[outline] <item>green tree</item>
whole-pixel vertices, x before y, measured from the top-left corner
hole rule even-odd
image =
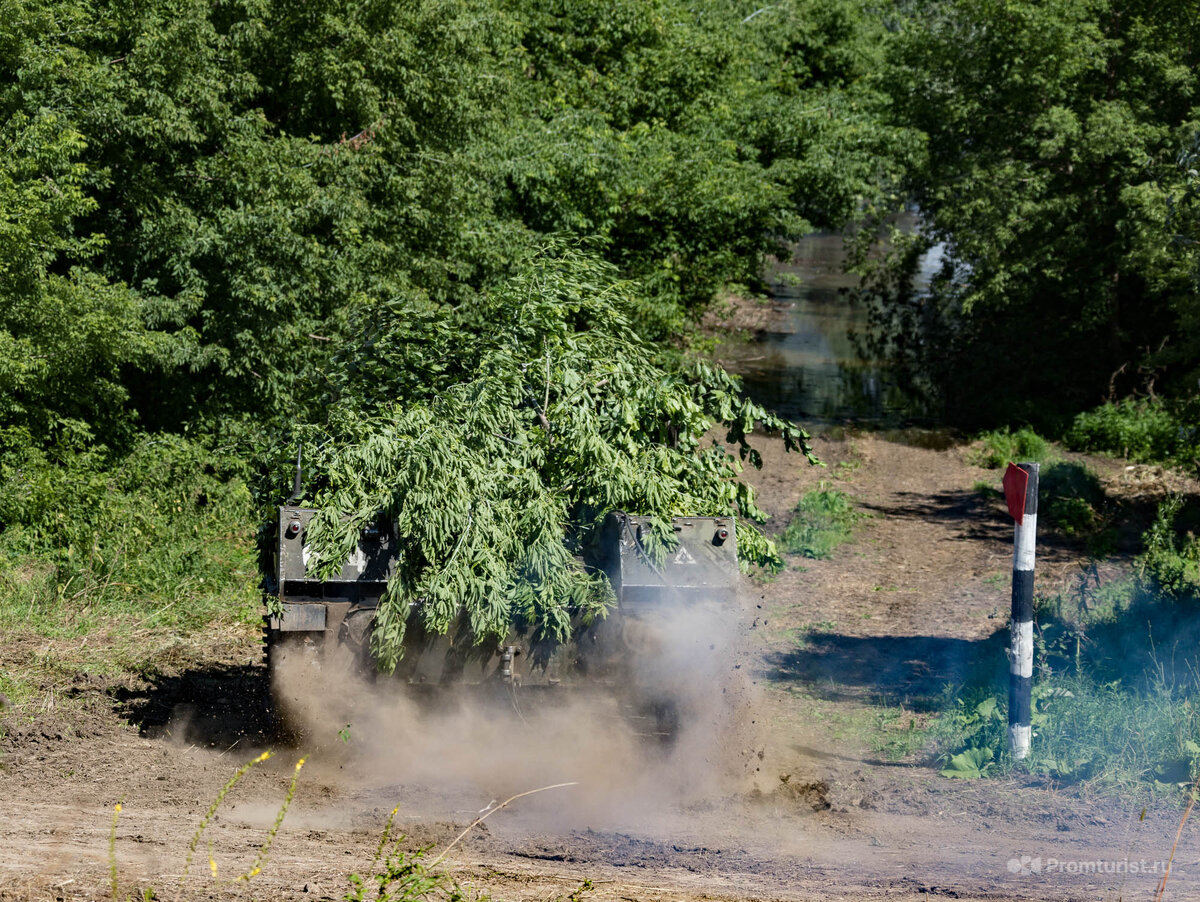
[[[97,208],[87,189],[94,174],[83,161],[89,144],[62,111],[30,101],[29,93],[70,69],[85,79],[91,68],[86,57],[67,44],[62,36],[83,25],[77,10],[8,3],[0,8],[0,69],[21,75],[0,88],[0,139],[6,151],[0,157],[0,452],[7,453],[32,445],[78,446],[96,437],[127,431],[131,423],[124,408],[128,395],[121,368],[141,362],[149,348],[138,299],[120,281],[110,281],[89,267],[108,245],[103,236],[76,225]]]
[[[122,320],[96,323],[119,361],[128,402],[148,428],[196,428],[233,413],[301,410],[322,392],[319,373],[345,310],[359,293],[382,296],[413,288],[446,298],[465,277],[478,283],[504,249],[504,224],[488,227],[488,196],[466,165],[463,147],[496,116],[496,102],[506,91],[504,60],[512,45],[512,28],[484,1],[333,3],[292,6],[267,2],[96,3],[69,0],[8,6],[2,52],[11,177],[45,194],[12,200],[10,218],[60,236],[56,243],[13,235],[10,267],[21,259],[21,246],[40,247],[47,271],[96,284],[120,285],[136,328]],[[129,333],[150,333],[137,358],[121,350]],[[87,321],[70,302],[62,310]]]
[[[105,256],[104,269],[144,294],[152,326],[170,339],[153,382],[137,399],[158,424],[172,427],[180,406],[198,412],[280,411],[281,418],[302,410],[322,391],[319,373],[346,308],[357,295],[384,296],[414,287],[445,296],[456,277],[486,266],[487,257],[462,239],[473,211],[487,207],[462,164],[461,147],[492,115],[491,106],[506,82],[495,71],[508,32],[486,4],[466,1],[353,3],[330,0],[303,6],[250,2],[216,6],[206,2],[109,5],[94,32],[105,56],[121,60],[80,126],[102,149],[96,164],[108,177],[97,188],[96,230],[127,236],[128,245]]]
[[[1138,389],[1157,388],[1191,368],[1190,335],[1181,329],[1180,315],[1195,306],[1194,284],[1169,238],[1168,188],[1161,176],[1198,129],[1200,17],[1195,3],[1162,4],[1121,0],[1054,0],[1048,3],[972,0],[966,3],[927,3],[913,9],[892,49],[887,83],[896,120],[926,135],[926,159],[912,173],[910,186],[923,221],[920,243],[900,249],[910,268],[921,248],[941,243],[945,262],[926,299],[904,299],[895,282],[880,287],[892,353],[928,376],[956,421],[1015,415],[1044,420]]]
[[[641,281],[646,299],[635,318],[640,331],[651,338],[668,338],[680,331],[729,281],[758,287],[765,255],[787,253],[787,243],[816,227],[840,227],[895,174],[890,150],[904,134],[883,124],[876,112],[874,78],[882,23],[862,3],[795,0],[768,5],[734,2],[693,5],[674,0],[599,2],[511,2],[507,5],[521,25],[527,77],[516,84],[521,114],[499,138],[478,148],[494,160],[501,209],[539,232],[563,232],[592,239],[625,276]]]
[[[347,312],[360,301],[421,293],[433,303],[461,304],[498,279],[549,234],[588,240],[639,287],[635,325],[647,337],[671,343],[727,281],[754,282],[764,255],[811,226],[844,221],[871,186],[873,146],[887,138],[862,105],[873,52],[859,4],[790,0],[755,15],[752,4],[722,3],[697,10],[680,1],[563,4],[513,0],[319,0],[301,7],[269,0],[120,3],[103,0],[34,0],[10,7],[2,58],[9,131],[26,121],[57,129],[58,162],[12,145],[26,174],[68,159],[77,167],[55,213],[25,216],[57,230],[48,272],[103,286],[115,319],[95,323],[106,335],[100,387],[116,388],[125,419],[153,430],[226,428],[232,420],[273,418],[275,429],[319,402],[328,354],[344,334]]]

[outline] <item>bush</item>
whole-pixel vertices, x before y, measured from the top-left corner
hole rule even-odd
[[[1085,674],[1055,674],[1040,667],[1033,693],[1033,740],[1030,755],[1022,765],[1032,772],[1071,782],[1084,782],[1124,792],[1169,788],[1200,775],[1200,706],[1195,705],[1187,692],[1157,679],[1140,688],[1115,680],[1102,681]],[[965,689],[960,696],[949,701],[931,730],[946,777],[977,778],[1005,772],[1013,766],[1007,743],[1006,686],[994,685],[987,690]]]
[[[1024,427],[1012,433],[1008,427],[982,433],[977,437],[982,446],[967,453],[967,462],[973,465],[991,469],[1003,468],[1008,462],[1024,461],[1035,462],[1044,462],[1050,454],[1050,444],[1029,427]]]
[[[1193,702],[1200,664],[1196,651],[1199,629],[1193,609],[1166,603],[1143,581],[1132,576],[1103,581],[1094,567],[1081,573],[1073,591],[1038,600],[1031,756],[1020,766],[1055,779],[1105,786],[1122,793],[1167,789],[1200,775],[1200,707]],[[1007,679],[997,674],[974,680],[948,696],[931,731],[947,777],[982,777],[1011,769],[1006,732]],[[1167,509],[1164,523],[1175,516]]]
[[[33,450],[0,461],[0,613],[10,622],[24,622],[49,635],[80,634],[103,620],[125,620],[146,628],[196,626],[215,618],[249,620],[257,617],[257,570],[253,546],[253,504],[243,480],[222,469],[221,459],[201,443],[174,436],[144,436],[129,454],[112,460],[97,450],[61,453],[55,458]]]
[[[1084,464],[1071,461],[1057,461],[1047,465],[1039,474],[1039,518],[1049,526],[1071,536],[1090,536],[1103,527],[1102,511],[1107,498],[1096,474]]]
[[[1144,550],[1136,560],[1137,573],[1150,590],[1175,601],[1200,599],[1200,540],[1191,530],[1181,530],[1185,516],[1183,497],[1176,495],[1159,504],[1155,521],[1143,536]]]
[[[1107,496],[1096,474],[1084,464],[1073,461],[1056,460],[1043,464],[1039,476],[1039,524],[1070,536],[1084,538],[1093,557],[1104,557],[1111,553],[1117,536],[1108,518]],[[991,467],[994,461],[1005,460],[1046,458],[1048,445],[1033,433],[1008,435],[1001,432],[990,434],[985,440],[985,448],[975,450],[974,464]],[[975,481],[973,488],[976,493],[989,500],[1002,498],[998,480]],[[1007,443],[1014,453],[1006,456],[998,447]]]
[[[822,482],[817,488],[804,494],[797,505],[792,518],[780,537],[780,544],[784,552],[815,559],[825,559],[831,556],[834,549],[851,537],[854,524],[865,515],[855,508],[850,497]]]
[[[1069,448],[1082,451],[1108,453],[1141,462],[1166,462],[1180,456],[1191,443],[1190,430],[1184,428],[1178,417],[1161,400],[1138,400],[1128,399],[1115,403],[1107,403],[1093,410],[1078,414],[1064,438]]]

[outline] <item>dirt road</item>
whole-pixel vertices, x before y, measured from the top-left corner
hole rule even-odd
[[[416,716],[420,731],[402,728],[409,709],[384,706],[355,714],[345,737],[318,740],[299,776],[297,795],[258,875],[244,881],[272,827],[302,750],[282,747],[234,787],[199,840],[181,896],[185,898],[342,899],[348,874],[368,870],[390,810],[410,849],[428,845],[432,859],[478,815],[513,793],[557,782],[579,783],[524,798],[491,816],[449,852],[439,868],[496,899],[925,899],[1036,900],[1152,899],[1181,814],[1170,801],[1148,812],[1028,778],[973,781],[945,780],[907,736],[918,733],[938,695],[974,667],[1002,667],[1012,525],[973,485],[997,475],[967,465],[961,447],[938,450],[862,437],[817,443],[827,468],[815,470],[769,446],[758,482],[777,529],[806,487],[831,479],[871,515],[830,561],[800,561],[773,580],[747,583],[734,646],[720,661],[730,672],[724,715],[694,725],[684,751],[646,747],[623,735],[616,713],[603,708]],[[177,896],[191,839],[224,782],[269,745],[265,676],[255,635],[247,629],[167,664],[155,679],[102,680],[84,673],[46,686],[36,701],[5,712],[0,807],[0,899],[95,899],[111,894],[109,841],[115,804],[122,804],[113,846],[120,897],[154,887],[160,899]],[[1166,898],[1200,898],[1200,845],[1188,829],[1177,851]],[[1045,541],[1039,548],[1039,591],[1074,579],[1082,553],[1065,542]],[[40,654],[36,643],[12,640],[1,647],[8,661]],[[1101,463],[1106,480],[1136,480],[1137,473]]]

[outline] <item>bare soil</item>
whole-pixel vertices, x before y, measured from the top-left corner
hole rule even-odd
[[[706,312],[701,323],[701,334],[715,338],[738,336],[747,339],[761,338],[764,334],[789,328],[786,317],[789,302],[763,297],[757,298],[734,294],[728,294],[718,299],[711,309]]]
[[[1033,900],[1152,899],[1181,816],[1177,799],[1141,807],[1025,776],[973,781],[943,779],[927,750],[903,746],[904,735],[928,722],[944,691],[978,668],[1003,668],[1013,528],[1000,504],[974,487],[999,475],[966,464],[963,448],[911,433],[905,443],[867,435],[815,443],[826,468],[812,468],[768,443],[763,471],[751,474],[778,530],[802,493],[824,478],[850,494],[870,516],[829,561],[796,560],[775,579],[748,581],[734,648],[722,654],[731,716],[696,726],[713,734],[686,756],[661,747],[615,744],[616,729],[598,707],[547,729],[537,714],[499,707],[443,748],[379,726],[383,720],[352,723],[348,741],[319,742],[300,774],[299,789],[260,874],[240,883],[273,824],[302,750],[279,745],[269,720],[267,678],[255,632],[248,629],[165,659],[158,675],[102,679],[84,672],[48,683],[36,700],[5,710],[0,748],[0,900],[93,899],[110,896],[109,840],[114,804],[122,804],[113,846],[121,897],[154,887],[160,898],[342,899],[349,874],[368,870],[390,810],[409,848],[429,847],[433,859],[480,813],[510,795],[567,778],[581,785],[530,795],[497,812],[453,848],[438,868],[494,899],[916,899]],[[1133,510],[1147,509],[1174,476],[1092,460],[1111,494]],[[1086,556],[1078,545],[1046,533],[1039,544],[1038,591],[1051,592],[1077,578]],[[1189,823],[1179,844],[1165,898],[1200,899],[1200,846]],[[198,843],[187,881],[179,892],[189,845],[207,809],[237,767],[273,745],[277,754],[251,770],[226,799]],[[15,631],[0,640],[0,659],[9,664],[38,656],[39,642]],[[352,696],[353,683],[325,688]]]

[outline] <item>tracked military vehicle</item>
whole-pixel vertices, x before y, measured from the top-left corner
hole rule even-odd
[[[735,521],[729,517],[683,517],[672,520],[677,544],[657,563],[646,551],[650,519],[615,511],[608,515],[583,563],[608,575],[617,603],[608,615],[589,624],[577,623],[570,640],[559,642],[538,637],[533,629],[513,628],[507,637],[480,645],[464,626],[445,635],[427,635],[415,610],[409,618],[403,657],[392,679],[422,689],[474,685],[559,693],[573,686],[606,687],[629,692],[641,708],[655,711],[661,729],[668,730],[676,712],[670,698],[681,667],[664,665],[672,655],[668,639],[695,614],[734,608],[739,573]],[[286,708],[295,669],[281,666],[286,661],[300,661],[309,669],[350,662],[361,672],[371,673],[370,638],[374,616],[394,566],[398,539],[391,525],[382,521],[362,531],[357,547],[336,576],[319,580],[311,571],[306,531],[316,511],[287,503],[279,508],[274,544],[274,568],[267,581],[266,647],[277,708]]]

